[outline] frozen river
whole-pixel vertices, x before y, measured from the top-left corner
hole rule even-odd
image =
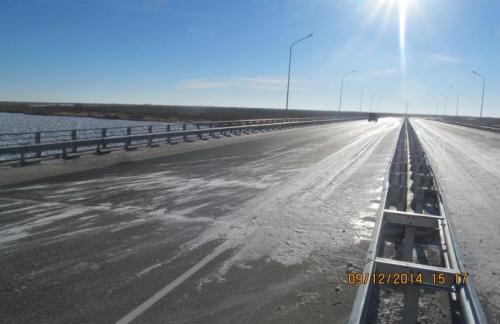
[[[16,113],[0,113],[0,134],[10,133],[31,132],[78,129],[100,128],[119,127],[136,126],[159,125],[164,125],[164,123],[152,122],[147,122],[124,120],[102,119],[81,117],[59,116],[49,116],[35,115]]]

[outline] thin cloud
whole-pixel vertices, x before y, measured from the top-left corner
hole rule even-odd
[[[436,63],[443,64],[456,64],[461,63],[462,59],[456,56],[445,54],[435,53],[427,55],[429,56],[427,57],[432,61]]]

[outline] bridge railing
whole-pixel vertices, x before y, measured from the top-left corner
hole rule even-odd
[[[167,125],[162,132],[154,132],[152,126],[147,126],[147,132],[138,134],[131,134],[131,127],[127,127],[126,135],[109,136],[107,129],[101,129],[101,137],[79,138],[72,135],[69,139],[64,138],[63,140],[42,142],[41,140],[37,142],[27,144],[0,146],[0,161],[18,161],[23,165],[27,160],[45,157],[57,157],[68,158],[77,157],[79,153],[92,151],[98,154],[108,153],[113,149],[122,149],[129,150],[136,149],[139,145],[156,146],[161,142],[171,143],[174,141],[190,141],[195,138],[206,139],[206,136],[215,137],[223,135],[228,136],[232,134],[238,135],[244,132],[249,132],[320,124],[361,119],[363,117],[348,117],[344,118],[316,119],[299,120],[301,121],[269,122],[223,127],[212,127],[217,123],[195,124],[186,124],[182,125],[182,129],[172,129],[171,125]]]
[[[69,140],[87,139],[113,136],[130,135],[145,134],[145,133],[170,131],[171,128],[175,129],[176,124],[166,124],[164,125],[147,125],[114,127],[98,128],[72,129],[47,131],[29,132],[7,133],[0,134],[0,147],[15,145],[23,145],[47,143]]]
[[[204,128],[263,124],[313,120],[330,119],[325,117],[323,118],[287,118],[239,120],[189,123],[179,124],[171,124],[139,125],[99,128],[71,129],[32,132],[0,133],[0,147],[7,146],[27,145],[65,141],[73,141],[83,139],[94,139],[108,137],[168,132],[174,130],[181,130],[200,129]]]
[[[485,121],[481,122],[481,121],[470,120],[452,117],[440,117],[436,118],[430,118],[432,119],[443,122],[451,124],[484,130],[493,132],[500,133],[500,125],[496,124],[492,124]]]

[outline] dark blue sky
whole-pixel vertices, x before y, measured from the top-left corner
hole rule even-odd
[[[353,110],[359,109],[360,90],[363,85],[372,84],[366,91],[363,108],[368,110],[374,93],[374,110],[380,99],[380,110],[394,111],[401,110],[406,100],[410,101],[410,111],[435,112],[439,93],[441,112],[447,95],[447,113],[455,112],[456,90],[460,91],[460,111],[466,114],[477,114],[481,97],[481,80],[471,72],[474,68],[487,77],[485,114],[500,116],[500,2],[496,0],[268,0],[22,0],[1,0],[0,8],[0,100],[63,101],[277,107],[284,106],[288,60],[288,49],[291,42],[310,33],[315,33],[314,37],[296,46],[292,68],[290,108],[337,109],[341,74],[354,69],[358,72],[346,78],[343,108]],[[401,23],[398,6],[406,3],[406,68],[402,68],[399,36]]]

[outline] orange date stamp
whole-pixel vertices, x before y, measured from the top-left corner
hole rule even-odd
[[[443,273],[432,273],[426,282],[424,279],[424,275],[421,273],[375,273],[350,272],[347,274],[348,284],[353,285],[371,284],[378,285],[416,285],[429,284],[441,286],[452,285],[457,285],[466,284],[468,277],[468,273],[458,273],[451,275]]]

